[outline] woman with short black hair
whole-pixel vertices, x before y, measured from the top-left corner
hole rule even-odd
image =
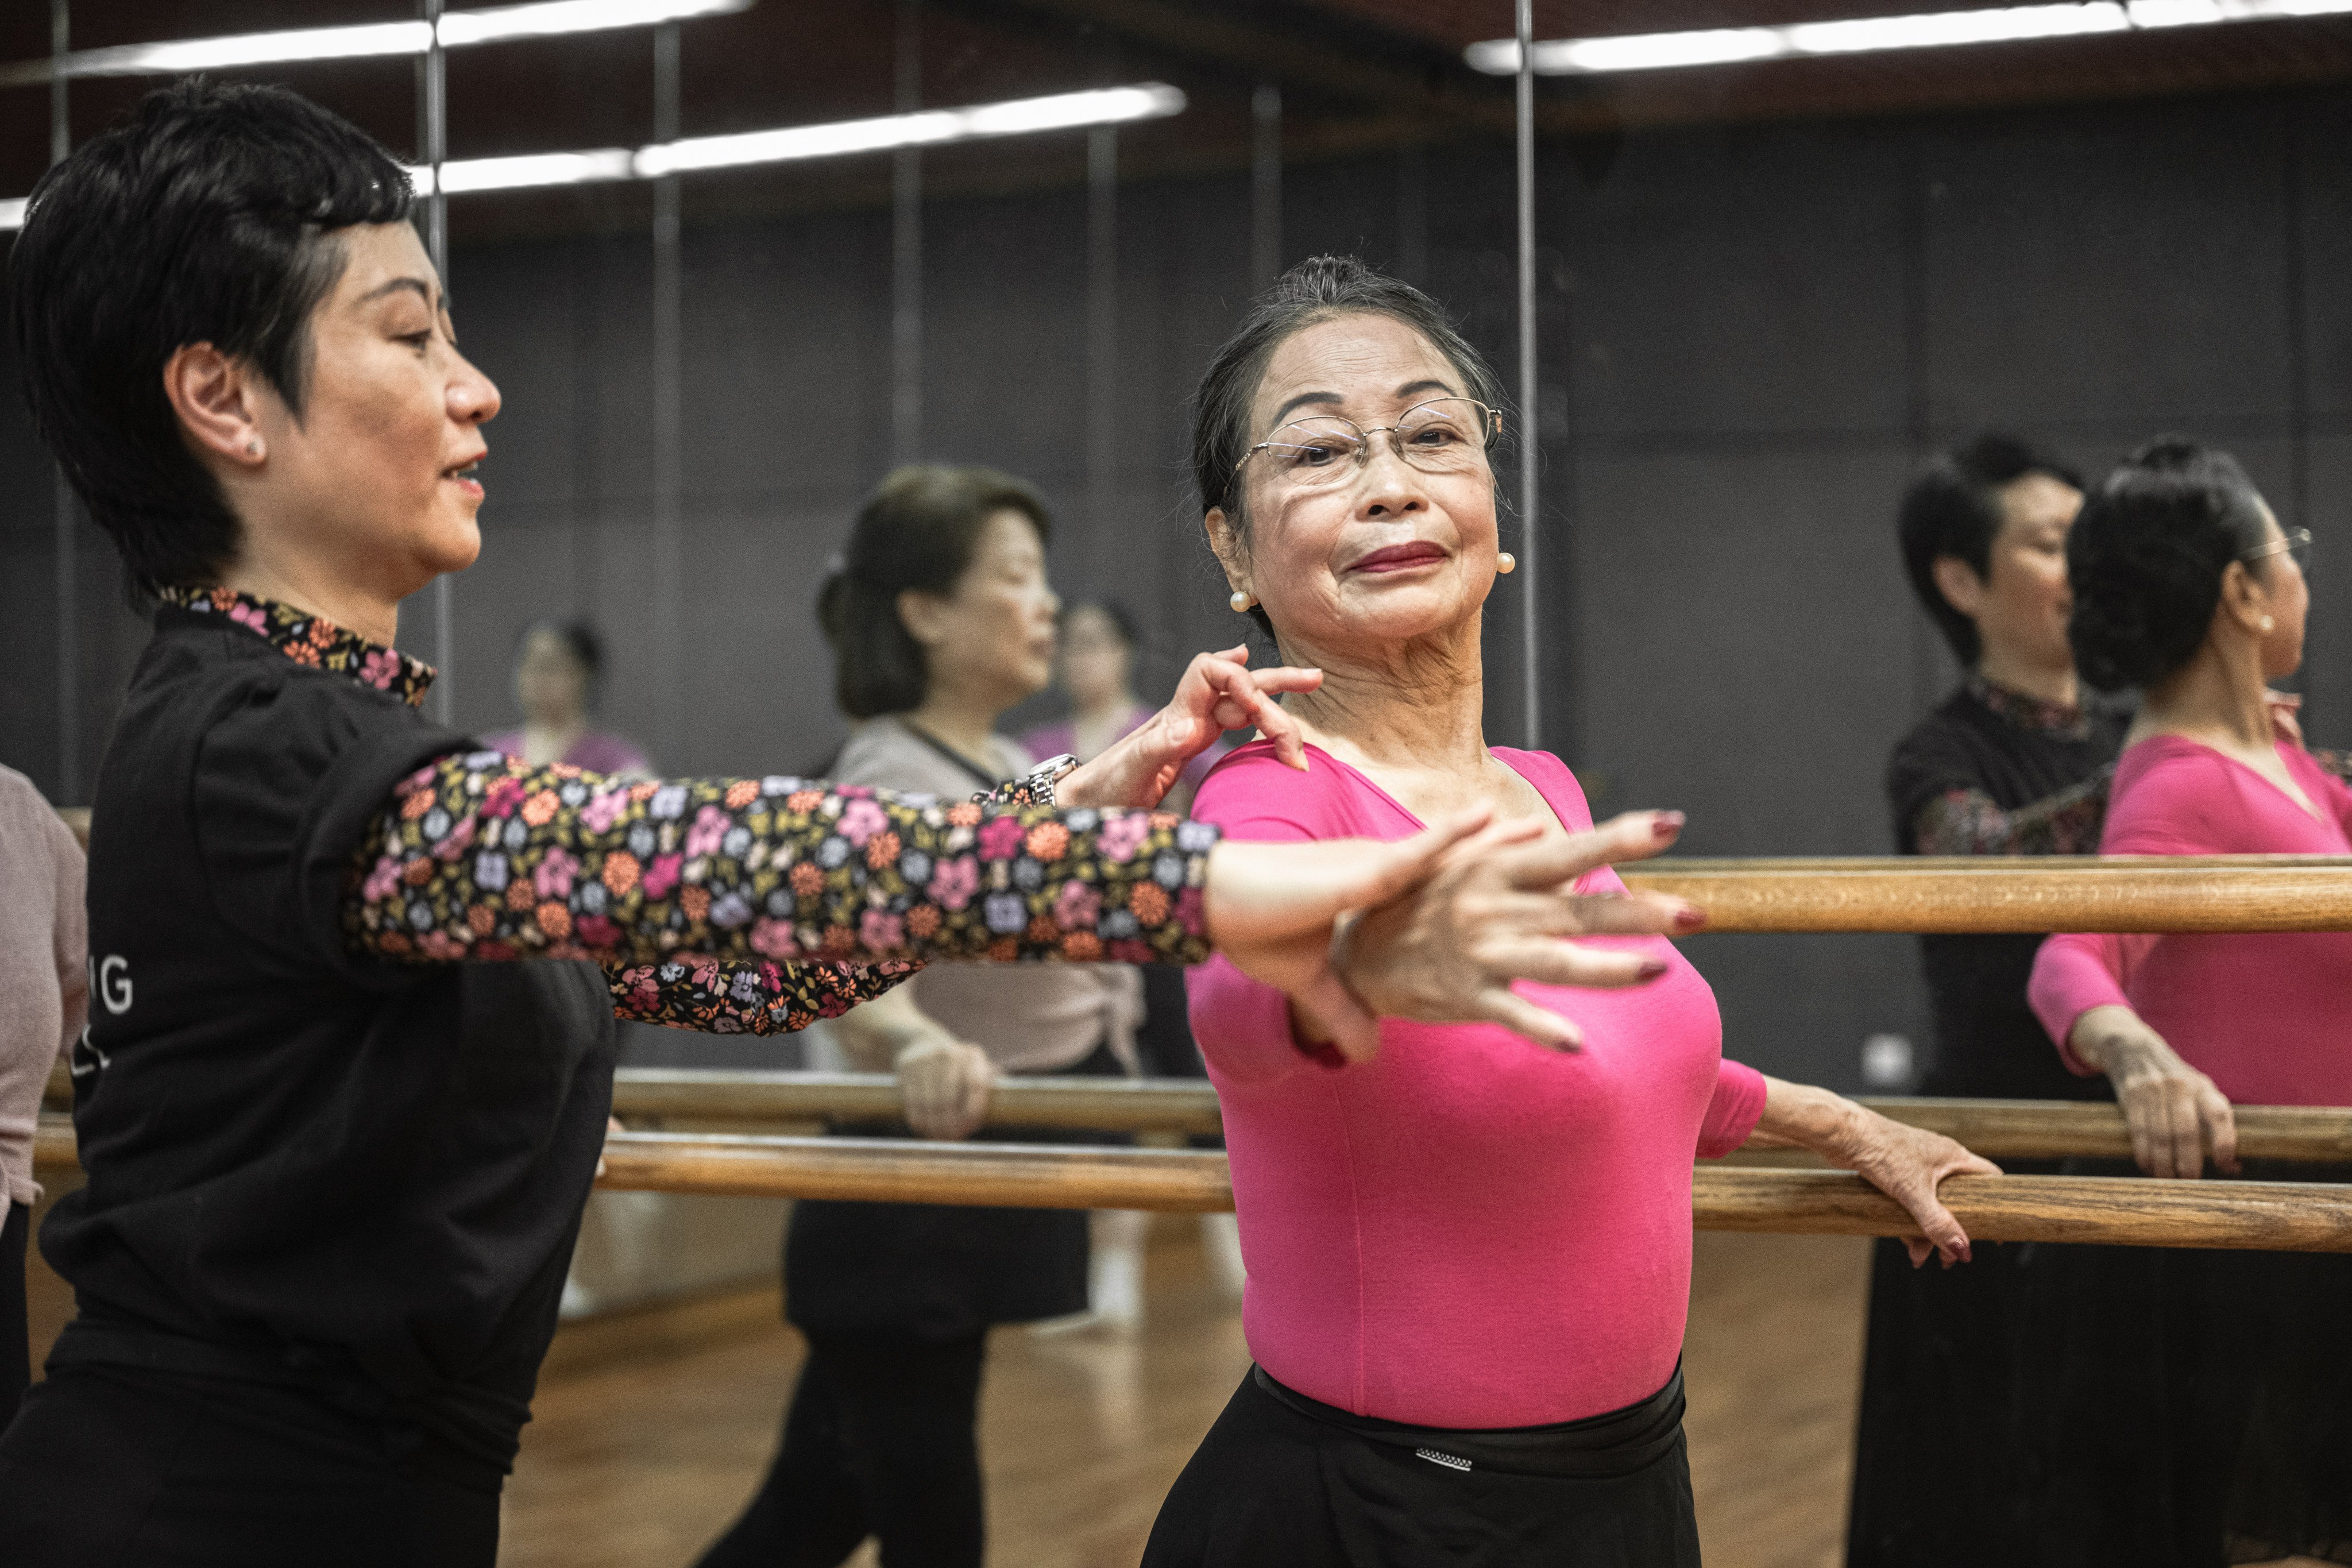
[[[479,461],[499,392],[460,353],[399,164],[355,128],[282,89],[184,83],[159,92],[42,177],[11,255],[13,324],[36,423],[156,616],[97,780],[88,888],[90,949],[112,984],[72,1058],[84,1186],[59,1203],[41,1243],[79,1303],[39,1384],[0,1441],[0,1542],[31,1568],[108,1562],[488,1565],[496,1554],[499,1506],[605,1131],[615,1015],[719,1032],[785,1032],[885,992],[926,961],[1081,957],[1109,919],[1153,955],[1198,963],[1213,942],[1360,1039],[1381,1012],[1484,1016],[1523,960],[1470,943],[1591,919],[1591,904],[1542,896],[1471,921],[1502,889],[1549,890],[1591,860],[1465,816],[1409,846],[1307,855],[1221,844],[1213,828],[1136,810],[1217,731],[1250,721],[1296,740],[1238,661],[1202,656],[1162,719],[1087,767],[1039,774],[990,803],[916,800],[786,777],[637,781],[514,761],[416,712],[433,672],[393,647],[400,601],[477,556]],[[1061,908],[1071,884],[1085,884],[1091,926]],[[1377,928],[1341,931],[1340,915],[1380,905]]]
[[[2074,1247],[2048,1250],[2029,1274],[2022,1373],[2042,1419],[2020,1489],[2026,1537],[2051,1564],[2122,1561],[2192,1567],[2303,1556],[2352,1561],[2352,1257]],[[2310,599],[2303,566],[2310,534],[2284,528],[2231,456],[2173,437],[2149,444],[2109,475],[2086,502],[2068,545],[2075,603],[2069,633],[2085,679],[2144,694],[2116,771],[2099,850],[2111,855],[2352,855],[2352,789],[2305,750],[2269,688],[2300,666]],[[2352,932],[2051,936],[2033,965],[2030,1000],[2073,1072],[2105,1076],[2125,1109],[2139,1168],[2157,1176],[2240,1174],[2231,1103],[2352,1105]],[[2352,1178],[2352,1172],[2284,1166],[2242,1173],[2300,1179]]]

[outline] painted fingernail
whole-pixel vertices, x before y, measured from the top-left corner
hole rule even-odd
[[[1704,928],[1708,921],[1706,912],[1695,907],[1686,906],[1675,912],[1674,922],[1678,931],[1694,931]]]
[[[1663,839],[1679,832],[1686,821],[1685,814],[1679,811],[1669,811],[1657,813],[1654,818],[1653,829],[1654,837]]]
[[[1637,972],[1638,978],[1642,980],[1650,980],[1664,973],[1669,966],[1662,960],[1654,959],[1643,962]]]

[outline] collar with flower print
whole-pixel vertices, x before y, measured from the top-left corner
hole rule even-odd
[[[349,632],[324,617],[283,604],[216,586],[209,589],[165,588],[159,595],[164,603],[195,614],[218,614],[258,636],[295,661],[347,675],[362,685],[393,693],[412,707],[420,707],[436,672],[420,660]]]
[[[2091,715],[2084,705],[2061,702],[2020,692],[1991,682],[1976,670],[1969,671],[1965,682],[1968,691],[1986,708],[2021,730],[2051,733],[2062,739],[2081,740],[2089,737]]]

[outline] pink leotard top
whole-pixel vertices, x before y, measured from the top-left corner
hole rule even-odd
[[[2222,934],[2054,935],[2042,944],[2032,973],[2028,997],[2070,1068],[2089,1074],[2064,1043],[2082,1013],[2102,1005],[2126,1005],[2234,1103],[2352,1105],[2352,932]],[[2277,747],[2292,776],[2322,816],[2305,811],[2265,776],[2207,746],[2178,736],[2158,735],[2127,748],[2118,763],[2100,850],[2109,855],[2352,854],[2352,790],[2293,744]]]
[[[1710,987],[1663,937],[1596,941],[1656,953],[1670,966],[1657,981],[1617,991],[1519,984],[1519,993],[1575,1020],[1586,1037],[1580,1053],[1552,1052],[1496,1026],[1384,1021],[1376,1060],[1334,1068],[1308,1057],[1294,1040],[1285,997],[1216,959],[1190,975],[1191,1020],[1222,1101],[1247,1276],[1244,1324],[1252,1354],[1273,1377],[1311,1397],[1360,1415],[1433,1427],[1509,1427],[1574,1420],[1637,1403],[1668,1381],[1680,1352],[1689,1292],[1692,1156],[1726,1153],[1745,1141],[1763,1109],[1761,1075],[1720,1058],[1720,1021]],[[1362,773],[1310,745],[1306,774],[1282,765],[1263,741],[1241,748],[1203,783],[1193,813],[1242,840],[1405,837],[1423,826]],[[1494,754],[1530,782],[1571,832],[1591,826],[1586,801],[1567,766],[1547,753],[1496,750]],[[1579,883],[1589,893],[1623,888],[1604,867]]]

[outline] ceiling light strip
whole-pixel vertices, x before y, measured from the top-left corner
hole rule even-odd
[[[442,189],[456,195],[654,178],[673,174],[797,161],[1107,125],[1171,116],[1185,110],[1184,92],[1165,83],[1145,83],[950,109],[720,136],[688,138],[645,146],[447,161],[441,165]],[[26,201],[0,199],[0,232],[23,226]],[[431,194],[436,181],[431,168],[420,166],[405,170],[419,195]]]
[[[2290,18],[2352,14],[2352,0],[2089,0],[2085,3],[2032,5],[1761,26],[1706,29],[1538,41],[1532,47],[1534,70],[1546,76],[1609,74],[1797,58],[1817,58]],[[1486,74],[1507,76],[1517,71],[1517,44],[1511,38],[1474,43],[1464,52],[1468,64]]]
[[[57,75],[73,78],[169,74],[265,65],[423,55],[434,39],[434,25],[421,20],[270,32],[91,49],[0,65],[0,87],[45,83]],[[444,48],[646,26],[744,10],[754,0],[538,0],[532,3],[444,14],[437,26]]]

